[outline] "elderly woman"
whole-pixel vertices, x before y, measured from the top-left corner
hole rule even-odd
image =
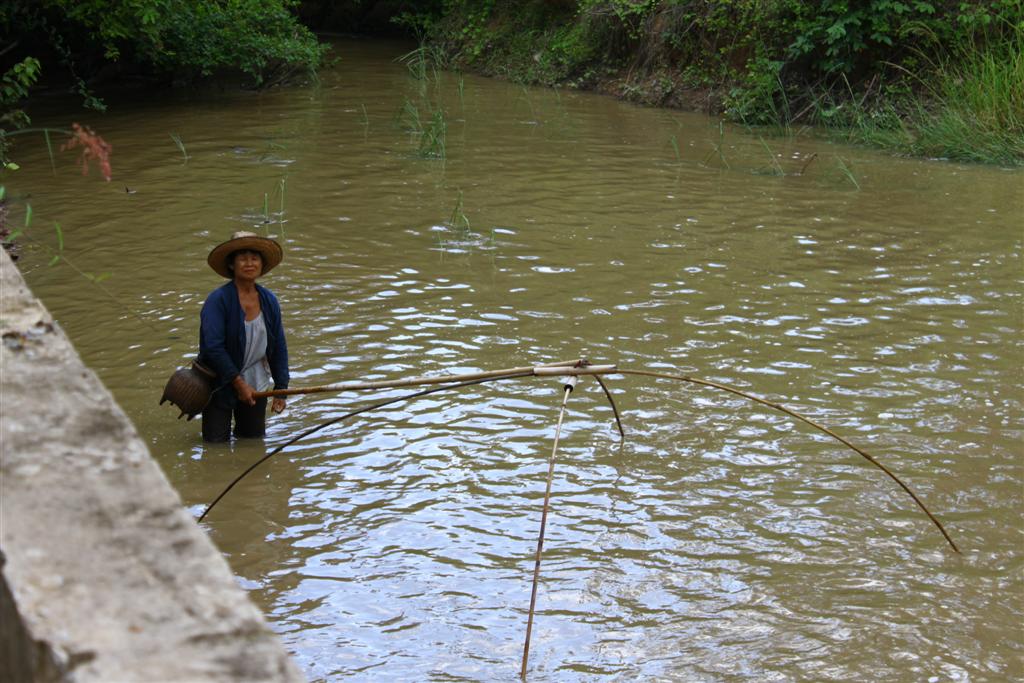
[[[227,283],[210,293],[201,310],[199,362],[216,374],[215,391],[202,413],[202,432],[204,441],[227,441],[231,434],[231,421],[234,416],[234,435],[239,438],[262,437],[265,431],[266,398],[254,398],[254,392],[287,388],[289,382],[288,355],[279,302],[272,292],[256,283],[257,279],[277,266],[283,258],[282,247],[275,241],[244,230],[233,234],[231,239],[215,247],[208,256],[208,263],[215,272],[228,279]],[[285,408],[285,400],[274,397],[271,409],[278,413]]]

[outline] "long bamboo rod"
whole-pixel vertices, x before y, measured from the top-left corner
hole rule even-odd
[[[552,451],[550,456],[542,515],[536,550],[531,594],[521,667],[520,676],[525,681],[534,617],[542,554],[544,542],[546,524],[549,508],[555,460],[568,397],[577,382],[574,376],[564,386],[564,392],[558,419]]]
[[[452,383],[499,377],[516,374],[540,375],[537,370],[543,371],[549,369],[564,369],[577,367],[581,368],[588,365],[587,359],[582,358],[535,366],[530,366],[456,375],[426,376],[409,377],[389,380],[344,382],[318,386],[255,392],[253,398],[278,397],[305,394],[391,388]],[[564,374],[559,371],[552,371],[552,375]]]

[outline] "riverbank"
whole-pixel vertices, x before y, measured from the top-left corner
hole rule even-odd
[[[1024,165],[1024,20],[1020,2],[999,1],[985,7],[966,8],[940,3],[873,3],[870,9],[810,11],[798,3],[782,3],[769,9],[728,1],[694,7],[686,3],[656,2],[641,4],[581,0],[555,3],[445,3],[443,14],[400,17],[400,21],[421,37],[427,56],[442,67],[462,69],[523,83],[593,90],[642,104],[701,111],[752,127],[771,127],[785,133],[806,126],[819,128],[835,139],[885,148],[899,154],[1013,166]]]
[[[406,4],[385,0],[279,0],[222,7],[215,3],[177,2],[175,11],[164,11],[152,0],[125,7],[109,0],[98,0],[70,12],[57,0],[46,0],[36,11],[16,10],[0,22],[10,35],[44,35],[44,40],[12,44],[0,97],[0,161],[6,165],[10,136],[30,125],[26,100],[39,83],[68,83],[89,110],[102,111],[106,106],[92,88],[130,80],[182,86],[224,74],[258,90],[307,78],[328,63],[327,48],[311,31],[416,36],[437,65],[531,84],[594,90],[643,104],[704,111],[753,128],[773,128],[784,133],[812,126],[839,140],[877,146],[899,154],[1013,166],[1024,165],[1024,1],[1012,0],[967,3],[956,0],[888,0],[754,3],[747,0],[565,0],[524,2],[452,0]]]

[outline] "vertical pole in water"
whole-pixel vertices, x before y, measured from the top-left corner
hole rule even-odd
[[[525,680],[534,615],[545,530],[551,491],[555,458],[559,441],[567,399],[577,382],[577,376],[569,376],[564,379],[564,392],[555,435],[554,443],[550,459],[541,522],[536,551],[531,598],[520,674],[521,678]]]

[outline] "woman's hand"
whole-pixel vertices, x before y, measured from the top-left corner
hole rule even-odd
[[[274,397],[272,401],[271,410],[275,413],[281,413],[285,409],[286,403],[285,399],[280,397]]]
[[[255,391],[239,374],[232,382],[235,389],[238,400],[244,404],[251,406],[255,406],[256,400],[254,396]]]

